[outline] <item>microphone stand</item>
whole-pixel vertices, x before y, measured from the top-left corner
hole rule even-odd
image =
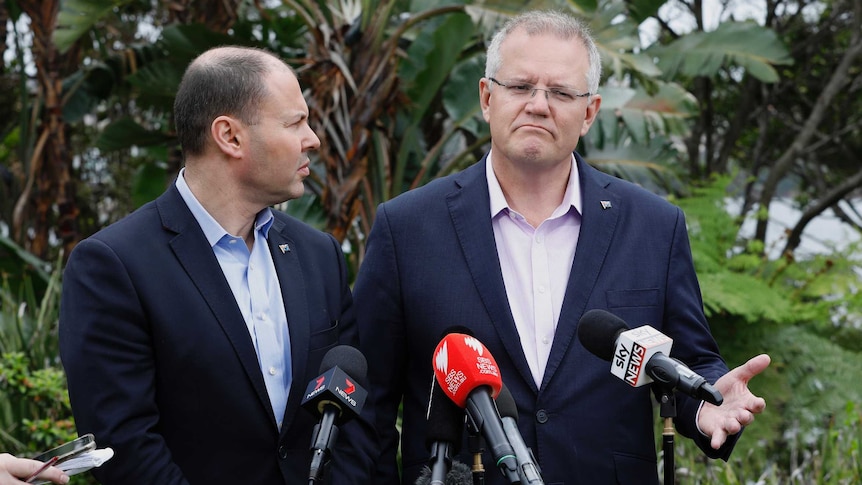
[[[329,451],[329,445],[335,442],[338,434],[338,428],[335,423],[337,414],[323,412],[320,423],[316,424],[313,430],[312,457],[309,475],[309,485],[313,485],[322,481],[323,469],[325,466]],[[330,403],[323,406],[327,409],[337,407]]]
[[[482,454],[484,450],[482,441],[483,439],[479,431],[474,428],[468,418],[468,446],[470,451],[473,455],[472,475],[473,479],[473,485],[484,485],[485,481],[484,472],[485,472],[482,460]]]
[[[430,485],[441,485],[445,484],[446,476],[450,470],[452,465],[451,454],[448,443],[436,442],[432,444],[432,456],[430,465],[431,473],[431,478]]]
[[[674,485],[675,481],[674,446],[674,437],[675,433],[674,429],[673,420],[677,415],[676,408],[676,402],[673,388],[669,386],[659,386],[660,415],[663,419],[664,424],[662,436],[663,450],[664,478],[664,485]]]

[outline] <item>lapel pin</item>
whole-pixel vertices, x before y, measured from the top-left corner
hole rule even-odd
[[[612,206],[611,201],[607,200],[603,200],[601,201],[600,201],[602,208],[606,210],[606,209],[610,209]]]
[[[279,244],[278,246],[282,253],[283,254],[284,254],[290,251],[290,248],[288,244]]]

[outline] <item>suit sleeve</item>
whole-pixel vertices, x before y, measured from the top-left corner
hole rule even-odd
[[[704,316],[701,292],[695,271],[683,212],[678,209],[671,250],[665,327],[666,333],[675,341],[670,355],[681,360],[694,371],[713,383],[729,371],[722,357]],[[698,431],[696,424],[696,417],[701,401],[676,392],[678,418],[675,422],[680,434],[692,439],[707,457],[728,459],[740,434],[730,436],[725,444],[717,451],[710,446],[710,439]]]
[[[345,424],[343,432],[338,434],[343,437],[336,441],[337,462],[338,466],[333,469],[330,483],[363,485],[374,482],[369,477],[373,470],[376,453],[377,436],[373,423],[372,406],[366,403],[358,418]],[[360,349],[355,310],[352,294],[348,281],[346,261],[337,241],[333,236],[328,235],[334,248],[333,253],[338,262],[341,310],[340,321],[339,344],[351,346]],[[363,352],[367,360],[369,354]]]
[[[379,452],[373,483],[381,485],[400,484],[396,457],[399,444],[399,435],[396,422],[404,388],[404,371],[406,367],[403,313],[401,303],[395,249],[385,207],[380,205],[369,238],[365,257],[354,288],[360,344],[362,352],[368,357],[370,389],[368,399],[372,406],[374,423],[379,436]]]
[[[93,433],[100,447],[111,447],[115,453],[114,457],[98,469],[94,469],[94,474],[103,484],[144,485],[187,485],[186,481],[157,429],[159,421],[159,411],[155,401],[155,357],[147,320],[138,298],[135,286],[115,252],[103,242],[95,239],[81,241],[72,253],[64,271],[59,330],[61,359],[67,375],[69,392],[77,428],[80,434]]]

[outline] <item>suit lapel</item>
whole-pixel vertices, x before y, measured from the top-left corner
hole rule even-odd
[[[552,347],[542,383],[543,389],[547,386],[572,344],[576,334],[578,321],[585,310],[591,294],[597,282],[601,268],[609,250],[620,212],[625,207],[613,192],[607,190],[610,178],[602,177],[601,172],[589,166],[580,156],[576,155],[581,183],[583,210],[580,233]]]
[[[293,376],[282,426],[282,433],[290,428],[293,418],[297,413],[307,383],[297,381],[297,377],[305,376],[308,357],[308,345],[310,337],[309,321],[305,282],[299,258],[304,248],[298,246],[288,235],[283,222],[276,218],[269,233],[268,242],[278,278],[286,313],[290,338],[291,363]]]
[[[447,202],[454,227],[475,285],[485,308],[502,343],[522,377],[536,391],[536,387],[520,344],[520,340],[508,302],[504,284],[491,222],[489,195],[485,173],[486,156],[482,161],[461,172],[455,181],[461,188],[447,196]]]
[[[200,227],[174,185],[169,190],[157,199],[156,203],[164,228],[177,234],[170,242],[170,246],[176,257],[198,289],[201,295],[211,309],[219,325],[231,343],[264,408],[270,410],[271,406],[259,366],[257,356],[248,329],[218,262]],[[201,322],[202,331],[207,331],[205,322]]]

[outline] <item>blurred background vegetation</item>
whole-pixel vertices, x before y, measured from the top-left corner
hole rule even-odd
[[[487,148],[490,134],[479,112],[478,91],[488,36],[507,17],[526,8],[557,8],[583,17],[594,30],[605,63],[600,118],[578,149],[591,164],[669,198],[685,210],[708,318],[731,368],[757,353],[769,352],[774,364],[750,386],[769,401],[767,409],[746,431],[729,463],[707,461],[684,440],[677,440],[676,474],[679,483],[862,483],[860,413],[862,394],[862,306],[859,241],[862,164],[862,0],[589,0],[510,2],[323,0],[7,0],[0,2],[3,61],[0,72],[0,232],[0,449],[28,456],[76,435],[57,346],[57,307],[64,258],[78,241],[159,195],[182,166],[171,118],[172,97],[187,62],[211,46],[228,43],[266,47],[286,59],[299,73],[321,142],[305,197],[281,207],[342,239],[353,272],[361,266],[365,240],[379,202],[473,163]]]

